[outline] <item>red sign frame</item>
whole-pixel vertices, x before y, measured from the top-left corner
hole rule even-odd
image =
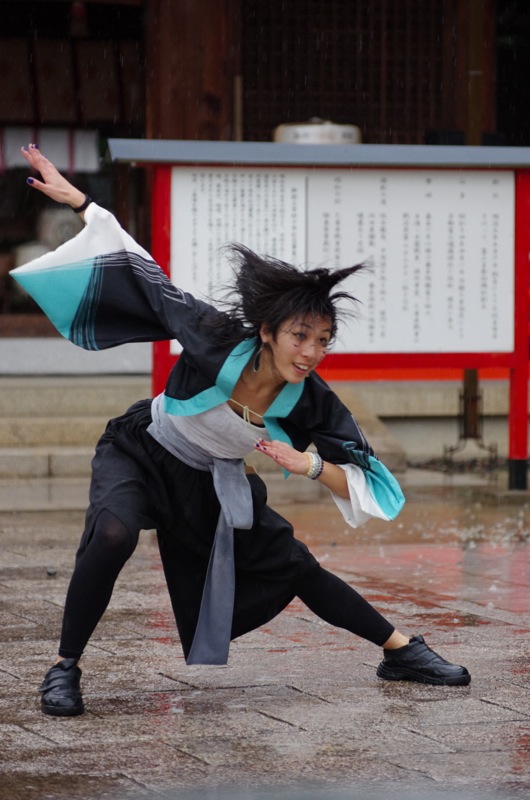
[[[527,489],[528,431],[529,322],[530,197],[530,169],[515,169],[515,219],[514,288],[515,292],[514,311],[514,348],[512,352],[465,353],[423,353],[329,354],[324,360],[319,371],[326,380],[350,381],[355,379],[356,371],[377,371],[378,375],[386,373],[390,380],[394,370],[406,370],[407,374],[430,369],[501,369],[509,374],[509,489]],[[152,202],[152,254],[157,263],[170,275],[171,221],[171,178],[174,165],[153,165]],[[177,357],[170,353],[170,342],[158,342],[153,345],[152,389],[155,395],[163,391],[168,374]]]

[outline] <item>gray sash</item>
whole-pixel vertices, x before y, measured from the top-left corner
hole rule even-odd
[[[253,523],[252,495],[242,459],[228,459],[216,458],[201,448],[188,442],[171,424],[164,414],[160,412],[157,401],[152,404],[153,423],[148,427],[148,432],[171,453],[192,468],[212,473],[214,486],[221,508],[209,561],[203,592],[198,620],[191,649],[186,660],[186,664],[201,664],[218,665],[227,664],[231,634],[235,591],[235,571],[233,545],[233,528],[249,530]]]

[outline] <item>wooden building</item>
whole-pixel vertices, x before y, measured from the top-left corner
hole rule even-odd
[[[26,188],[18,147],[29,139],[52,142],[64,152],[64,169],[103,204],[114,209],[124,225],[149,247],[149,174],[99,163],[108,137],[267,141],[278,124],[318,118],[360,126],[364,143],[441,143],[530,145],[525,65],[530,56],[530,9],[526,0],[243,0],[0,0],[0,336],[50,334],[45,322],[26,301],[12,297],[6,275],[18,246],[36,238],[37,219],[47,201]]]

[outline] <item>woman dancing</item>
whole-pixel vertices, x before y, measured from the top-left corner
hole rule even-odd
[[[315,371],[335,338],[338,319],[337,301],[356,299],[337,286],[363,267],[303,270],[236,245],[232,249],[234,280],[232,303],[222,311],[175,287],[152,259],[118,224],[114,217],[69,183],[33,144],[22,153],[39,178],[30,176],[27,183],[53,200],[68,205],[84,219],[85,227],[76,238],[13,273],[67,339],[82,347],[97,350],[127,342],[178,339],[183,349],[161,396],[135,403],[123,416],[110,421],[95,450],[86,522],[66,600],[57,662],[49,669],[40,688],[42,712],[59,717],[84,713],[78,662],[109,602],[117,576],[137,546],[140,530],[156,529],[167,584],[186,663],[226,664],[230,641],[269,621],[297,597],[327,623],[342,628],[384,649],[377,675],[385,680],[409,680],[438,685],[467,685],[471,677],[464,667],[451,664],[428,647],[421,636],[409,637],[398,631],[352,587],[320,566],[307,547],[293,536],[292,526],[267,505],[266,487],[258,475],[246,473],[243,457],[257,448],[286,472],[326,485],[348,523],[355,526],[371,516],[394,518],[404,502],[398,483],[375,456],[350,412]]]

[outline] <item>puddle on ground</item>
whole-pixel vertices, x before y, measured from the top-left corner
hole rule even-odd
[[[448,490],[439,488],[417,489],[407,494],[408,500],[399,516],[391,522],[373,519],[356,529],[348,527],[332,501],[325,500],[318,504],[291,504],[276,509],[293,523],[296,535],[310,546],[328,544],[332,546],[360,541],[366,543],[386,542],[396,544],[410,543],[453,542],[465,543],[484,541],[504,543],[525,542],[530,539],[530,508],[525,497],[520,503],[508,502],[492,502],[486,497],[482,500],[475,490],[469,489]]]

